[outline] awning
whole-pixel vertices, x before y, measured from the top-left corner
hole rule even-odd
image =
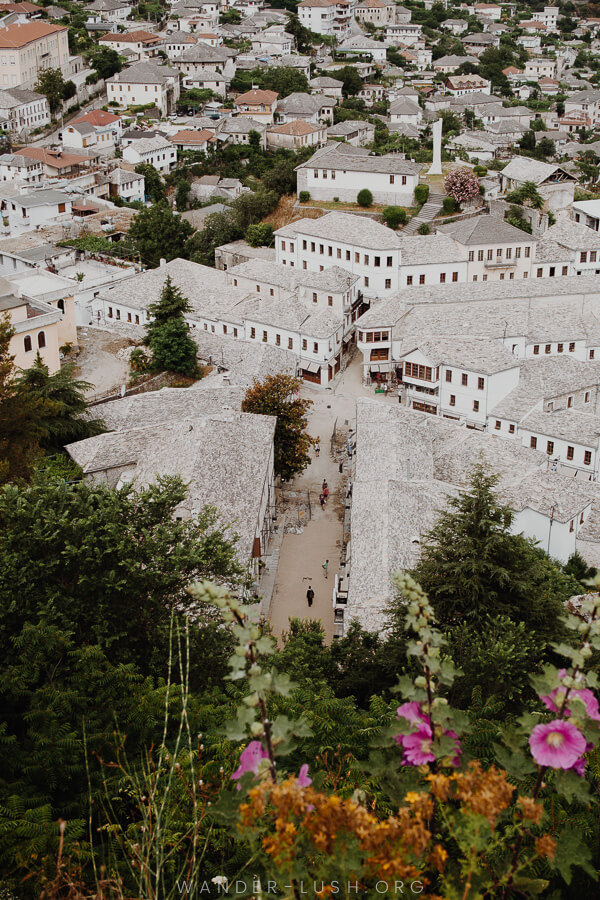
[[[314,362],[310,362],[306,363],[302,363],[302,367],[303,371],[306,371],[312,374],[318,374],[320,371],[320,365]]]
[[[381,370],[381,365],[379,364],[371,364],[369,367],[371,372],[380,372]]]

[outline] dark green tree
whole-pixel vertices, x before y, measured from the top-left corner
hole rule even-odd
[[[53,116],[61,106],[64,97],[65,83],[63,75],[60,69],[46,69],[39,72],[38,79],[34,89],[35,91],[44,95],[47,99],[51,115]]]
[[[343,82],[343,93],[345,97],[354,96],[358,94],[362,88],[363,84],[362,80],[355,67],[351,66],[345,66],[337,70],[332,71],[330,76]]]
[[[438,522],[425,538],[422,556],[412,574],[429,595],[439,621],[443,624],[453,626],[462,622],[481,625],[487,616],[505,615],[517,622],[524,622],[540,640],[551,640],[563,632],[559,620],[563,610],[562,602],[578,591],[578,584],[530,540],[512,533],[513,511],[500,502],[494,489],[499,477],[477,464],[470,478],[468,488],[450,501]]]
[[[189,196],[191,189],[191,183],[183,177],[177,182],[176,199],[177,210],[181,211],[186,209],[188,205]]]
[[[306,429],[308,424],[306,413],[312,404],[311,400],[301,398],[297,393],[302,386],[302,379],[286,374],[268,375],[263,382],[254,381],[247,391],[242,404],[242,411],[252,413],[276,416],[277,420],[274,442],[274,466],[276,475],[289,479],[303,471],[310,463],[310,448],[313,442]]]
[[[92,67],[97,71],[98,75],[101,79],[106,79],[121,71],[123,66],[123,60],[117,51],[107,47],[101,47],[91,53],[89,59]]]
[[[10,352],[10,341],[14,332],[7,315],[0,315],[0,485],[9,481],[28,479],[41,452],[39,444],[42,434],[40,419],[49,412],[49,403],[32,396],[28,390],[19,389],[15,376],[14,358]]]
[[[37,419],[40,432],[40,446],[49,453],[60,451],[66,444],[99,434],[105,430],[102,420],[84,416],[87,407],[85,394],[93,385],[74,377],[75,362],[65,362],[56,373],[51,376],[38,351],[33,366],[21,372],[16,382],[19,395],[38,400],[46,412]]]
[[[198,374],[197,347],[189,335],[189,330],[184,315],[190,308],[189,301],[167,276],[159,301],[149,305],[148,311],[152,319],[147,328],[145,340],[152,353],[151,368],[155,371],[165,371],[176,372],[193,378]]]
[[[205,220],[203,229],[195,233],[188,243],[188,251],[191,259],[206,266],[215,266],[215,250],[218,246],[243,238],[244,231],[236,220],[235,213],[232,211],[224,213],[211,213]]]
[[[166,195],[165,188],[161,175],[155,167],[148,163],[140,163],[135,168],[135,172],[144,176],[145,184],[145,194],[148,199],[156,203],[164,199]]]
[[[253,247],[268,246],[273,246],[274,240],[273,226],[265,223],[259,223],[261,224],[250,225],[246,232],[245,238],[249,245]]]
[[[193,233],[193,229],[190,223],[173,212],[166,201],[161,201],[153,206],[140,210],[133,221],[128,234],[128,238],[135,251],[139,253],[144,264],[151,268],[158,266],[162,257],[168,261],[179,257],[187,258],[186,242]]]

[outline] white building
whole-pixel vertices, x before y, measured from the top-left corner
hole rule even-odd
[[[24,138],[33,130],[42,127],[50,122],[50,115],[48,103],[46,97],[33,91],[22,88],[14,88],[7,90],[0,91],[0,118],[7,120],[9,131],[16,136]]]
[[[23,194],[3,196],[0,192],[0,213],[3,219],[7,220],[12,234],[30,230],[57,220],[65,220],[70,218],[73,201],[71,197],[62,191],[49,188]]]
[[[19,154],[6,154],[0,155],[0,181],[7,182],[18,181],[31,184],[41,182],[43,178],[43,168],[41,162]]]
[[[151,62],[142,62],[114,75],[106,81],[106,85],[109,104],[113,104],[120,108],[125,108],[136,105],[147,106],[151,104],[157,107],[161,115],[165,117],[173,113],[180,94],[179,74],[178,70],[164,66],[158,66]]]
[[[63,145],[80,149],[87,147],[93,147],[98,150],[111,151],[120,141],[122,133],[122,123],[120,117],[112,113],[99,109],[84,113],[72,119],[62,132],[62,139]],[[93,141],[86,141],[86,135],[88,139],[93,136]],[[86,126],[83,130],[80,126]]]
[[[317,34],[333,35],[342,40],[349,32],[352,19],[352,9],[351,4],[342,0],[301,0],[297,9],[299,19],[302,25]]]
[[[368,56],[376,62],[384,62],[386,59],[386,45],[369,37],[360,35],[354,35],[345,39],[337,48],[337,52],[346,56],[358,55],[363,56]]]
[[[144,203],[145,197],[145,181],[144,176],[134,172],[130,172],[124,169],[117,168],[110,174],[109,197],[119,196],[127,202],[139,201]]]
[[[547,32],[555,32],[557,29],[557,23],[559,15],[559,6],[546,6],[543,11],[534,11],[531,13],[533,21],[542,23],[546,28]]]
[[[123,149],[122,153],[124,161],[137,165],[141,163],[148,163],[162,173],[169,173],[177,164],[177,148],[168,140],[160,136],[137,140]]]
[[[596,200],[591,200],[587,201],[575,201],[572,205],[572,216],[575,222],[581,223],[595,231],[600,231],[600,201]]]
[[[353,202],[362,188],[370,190],[376,203],[409,206],[414,202],[414,189],[418,184],[421,165],[392,154],[384,156],[370,156],[366,149],[339,143],[328,145],[296,168],[298,175],[298,191],[307,190],[314,199],[328,201],[337,197],[341,200]]]

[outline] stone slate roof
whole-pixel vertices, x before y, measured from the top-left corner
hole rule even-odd
[[[320,169],[318,168],[339,169],[361,172],[367,172],[391,174],[418,175],[423,167],[421,164],[405,159],[395,154],[388,154],[384,156],[371,156],[366,149],[340,143],[330,143],[316,152],[310,159],[298,166],[296,170],[303,168]]]
[[[371,249],[397,249],[401,246],[399,235],[385,226],[367,217],[343,213],[332,212],[318,219],[303,218],[276,231],[277,235],[294,238],[298,235],[304,235],[337,241]]]

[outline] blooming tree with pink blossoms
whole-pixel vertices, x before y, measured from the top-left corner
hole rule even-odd
[[[459,205],[470,202],[478,197],[480,193],[478,179],[472,170],[466,167],[454,169],[447,174],[444,180],[444,187],[447,194]]]

